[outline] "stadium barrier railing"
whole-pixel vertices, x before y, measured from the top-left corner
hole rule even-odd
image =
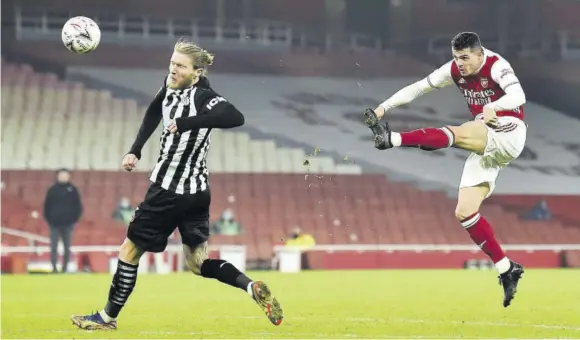
[[[210,47],[261,50],[288,50],[290,46],[306,48],[312,45],[329,50],[337,46],[347,46],[351,49],[370,49],[379,50],[383,48],[380,38],[359,34],[349,34],[347,38],[336,37],[331,34],[319,34],[285,22],[261,19],[249,20],[234,20],[220,21],[214,18],[182,20],[169,17],[153,19],[145,16],[128,20],[124,13],[103,16],[98,13],[84,13],[93,19],[100,26],[103,42],[144,45],[150,44],[172,45],[176,39],[182,36],[188,36],[203,44],[206,48]],[[14,20],[13,25],[18,40],[32,39],[53,40],[61,40],[61,29],[64,23],[69,19],[69,15],[60,11],[43,8],[16,6],[14,10]]]
[[[273,246],[274,255],[272,268],[285,273],[295,273],[307,269],[319,270],[374,269],[449,269],[472,268],[474,263],[486,263],[488,257],[474,245],[429,244],[346,244],[344,245],[318,245],[308,248],[289,246]],[[510,257],[517,261],[524,263],[530,268],[562,268],[566,252],[580,252],[580,244],[511,244],[503,247]],[[92,246],[71,246],[72,257],[70,271],[111,272],[115,271],[119,246],[90,245]],[[47,246],[2,246],[1,251],[3,259],[11,270],[2,271],[17,273],[51,271],[48,255],[51,249]],[[153,273],[164,274],[186,270],[183,252],[181,244],[169,244],[163,253],[147,254],[141,259],[139,271],[143,273]],[[242,270],[247,269],[247,247],[242,245],[213,245],[209,247],[210,257],[225,259]],[[61,247],[58,254],[62,255],[63,250]]]
[[[452,269],[472,267],[471,263],[475,261],[489,261],[486,256],[477,246],[470,244],[463,245],[439,244],[351,244],[347,245],[317,245],[312,247],[304,248],[293,246],[274,246],[274,252],[276,256],[277,269],[282,272],[298,272],[304,269],[323,270],[338,269]],[[512,244],[502,246],[509,257],[526,264],[529,268],[554,268],[561,267],[567,251],[580,251],[580,244]]]
[[[49,260],[50,246],[1,246],[0,251],[3,259],[2,268],[3,272],[19,273],[36,272],[50,272],[52,268]],[[119,246],[99,245],[89,245],[87,246],[74,246],[70,247],[71,257],[68,268],[70,272],[105,272],[114,273],[117,265]],[[147,253],[140,259],[139,268],[139,273],[150,273],[165,274],[185,270],[185,260],[183,254],[183,248],[181,244],[169,244],[163,253]],[[246,270],[246,247],[238,245],[217,245],[207,247],[212,257],[224,259],[233,264],[242,271]],[[58,253],[61,257],[64,250],[61,245],[58,249]]]

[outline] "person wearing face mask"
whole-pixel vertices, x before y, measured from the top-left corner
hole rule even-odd
[[[126,197],[122,197],[119,202],[118,206],[117,207],[114,211],[112,216],[114,220],[120,221],[126,225],[128,225],[133,217],[134,209],[131,205],[130,200]]]
[[[57,180],[47,191],[44,203],[44,218],[49,226],[50,234],[51,262],[54,273],[58,272],[57,265],[57,249],[59,241],[62,240],[64,247],[64,253],[62,265],[62,272],[66,274],[70,255],[70,249],[73,230],[75,225],[81,217],[83,209],[80,195],[77,189],[70,181],[70,172],[66,169],[61,169],[56,173]]]
[[[239,235],[243,233],[243,229],[240,223],[234,219],[234,215],[231,209],[226,209],[222,214],[221,218],[215,222],[212,228],[212,233],[222,235]]]

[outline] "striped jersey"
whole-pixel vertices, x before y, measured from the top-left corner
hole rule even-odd
[[[211,144],[211,128],[203,128],[186,131],[180,134],[172,134],[168,129],[169,124],[175,119],[207,114],[211,114],[211,110],[216,104],[227,101],[208,87],[200,87],[196,85],[183,89],[173,89],[163,86],[158,94],[165,92],[162,102],[162,118],[163,130],[160,139],[159,157],[150,175],[150,181],[160,184],[162,188],[179,194],[194,193],[207,190],[209,186],[209,173],[207,168],[206,159]]]

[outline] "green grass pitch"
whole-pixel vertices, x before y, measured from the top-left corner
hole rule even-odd
[[[164,275],[139,275],[136,288],[119,318],[117,331],[91,332],[76,329],[69,320],[70,314],[91,312],[104,306],[112,276],[102,274],[2,276],[1,319],[2,338],[66,338],[70,339],[117,338],[274,338],[278,339],[315,338],[323,339],[382,338],[580,338],[580,270],[538,270],[528,269],[521,280],[518,294],[510,307],[502,308],[503,292],[496,279],[495,272],[455,270],[320,271],[285,274],[274,272],[249,272],[250,277],[267,281],[284,307],[285,319],[280,327],[273,326],[254,302],[241,290],[225,286],[217,281],[205,279],[186,273]]]

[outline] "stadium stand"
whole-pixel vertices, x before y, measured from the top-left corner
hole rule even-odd
[[[490,200],[495,203],[511,209],[521,215],[522,215],[530,211],[536,204],[542,200],[546,200],[549,210],[554,217],[567,224],[574,225],[580,227],[580,211],[576,208],[580,206],[580,196],[574,195],[499,195]]]
[[[252,75],[211,74],[212,82],[223,94],[245,112],[248,118],[244,129],[250,133],[266,135],[270,138],[289,144],[301,144],[309,148],[316,147],[333,154],[336,162],[347,156],[361,164],[401,178],[421,182],[432,182],[444,189],[454,193],[467,153],[452,149],[428,153],[406,149],[397,149],[381,152],[370,147],[369,134],[361,119],[361,109],[382,102],[386,95],[419,78],[385,78],[361,80],[354,78],[308,77]],[[529,126],[526,148],[520,157],[501,173],[495,194],[580,194],[580,188],[576,183],[580,161],[576,151],[577,141],[575,137],[580,127],[580,121],[530,101],[526,106],[526,121]],[[463,100],[455,88],[446,88],[435,94],[428,94],[410,105],[392,110],[388,121],[395,130],[403,130],[451,124],[460,124],[470,119]],[[147,79],[163,79],[165,70],[122,70],[116,69],[83,67],[69,69],[69,75],[78,74],[110,84],[132,89],[148,97],[157,90],[157,85]],[[238,90],[242,86],[250,91],[242,93]],[[424,164],[429,164],[429,172],[424,171]],[[279,129],[280,123],[289,128]],[[272,111],[285,113],[273,115]]]
[[[290,51],[251,52],[253,50],[235,51],[218,51],[213,67],[211,72],[228,73],[242,73],[299,76],[320,76],[339,75],[343,77],[375,78],[379,77],[422,76],[432,70],[430,66],[415,60],[404,57],[392,51],[379,52],[366,50],[362,51],[351,51],[339,50],[330,55],[317,53],[307,48],[294,48]],[[145,46],[126,46],[118,44],[102,44],[98,50],[81,58],[77,55],[72,54],[49,41],[38,41],[32,46],[25,44],[17,44],[11,47],[12,53],[27,57],[39,58],[36,52],[39,48],[46,52],[41,57],[43,61],[69,67],[78,66],[98,66],[128,69],[143,68],[157,69],[167,64],[172,41],[170,39],[165,45]],[[145,52],[148,57],[142,59]],[[124,55],[118,59],[117,55]]]
[[[102,0],[98,2],[79,3],[71,0],[38,0],[30,3],[17,3],[24,10],[36,10],[36,13],[42,10],[59,14],[65,13],[65,18],[69,12],[77,13],[81,12],[86,15],[93,14],[98,14],[103,17],[110,17],[112,13],[121,13],[127,15],[132,23],[137,22],[145,16],[154,19],[160,19],[171,17],[178,19],[206,18],[206,20],[212,20],[216,15],[215,5],[211,2],[196,1],[184,3],[179,0],[167,0],[162,8],[154,1],[142,1],[138,7],[127,4],[119,3],[114,0]],[[260,19],[293,22],[300,24],[315,24],[324,19],[325,0],[314,0],[306,2],[287,3],[282,0],[253,0],[251,4],[252,17]],[[224,2],[224,16],[232,21],[240,20],[241,2]],[[116,10],[109,12],[106,9],[114,8]],[[175,11],[175,8],[180,8],[180,11]]]
[[[82,84],[59,81],[55,75],[35,73],[29,65],[2,64],[2,87],[3,93],[2,108],[4,121],[2,127],[4,145],[2,159],[3,169],[55,169],[63,166],[80,170],[96,169],[105,170],[119,170],[119,156],[113,158],[108,155],[123,155],[132,142],[135,133],[138,129],[145,109],[138,106],[135,100],[113,98],[111,92],[86,89]],[[252,140],[247,133],[215,130],[212,134],[215,152],[210,153],[208,164],[214,171],[235,172],[283,172],[302,173],[309,171],[324,173],[361,173],[361,168],[355,164],[336,164],[331,157],[317,157],[307,168],[302,165],[308,156],[302,149],[277,147],[272,140]],[[152,142],[147,144],[142,163],[143,168],[152,168],[158,152],[157,138],[152,136]],[[108,136],[107,144],[100,144],[102,136]],[[65,144],[62,138],[63,134],[67,136]]]
[[[285,238],[292,226],[298,225],[312,233],[319,244],[349,244],[349,234],[356,234],[360,243],[463,244],[470,242],[468,235],[461,230],[453,215],[455,202],[440,192],[420,191],[407,184],[390,182],[382,175],[352,175],[310,176],[305,180],[304,175],[290,174],[212,174],[214,202],[211,216],[218,216],[225,208],[233,208],[239,220],[246,228],[242,236],[215,236],[213,244],[242,244],[251,245],[248,256],[252,258],[271,255],[271,246]],[[128,174],[117,172],[91,171],[75,171],[73,177],[85,199],[86,213],[74,239],[74,244],[118,244],[123,238],[124,228],[111,220],[110,215],[119,197],[126,195],[138,202],[147,189],[148,181],[145,174]],[[2,171],[6,187],[3,202],[10,204],[10,213],[3,217],[3,224],[43,235],[48,234],[44,223],[31,217],[31,209],[41,210],[43,196],[38,194],[50,184],[54,175],[51,171]],[[499,226],[496,232],[501,240],[509,244],[551,243],[564,244],[577,243],[580,238],[580,228],[568,226],[556,221],[522,221],[516,214],[506,212],[498,205],[488,205],[481,211]],[[232,197],[236,200],[230,204],[227,197]]]
[[[315,155],[308,157],[302,149],[281,147],[273,140],[255,140],[246,132],[216,131],[214,151],[209,161],[214,173],[211,177],[214,199],[211,216],[217,216],[228,207],[233,208],[239,220],[245,227],[245,234],[238,236],[215,236],[212,242],[216,244],[248,244],[248,259],[269,258],[272,254],[272,246],[282,241],[295,224],[312,233],[319,244],[349,244],[351,234],[356,234],[360,243],[409,243],[464,244],[470,242],[467,233],[462,232],[453,215],[455,201],[439,191],[422,191],[408,184],[390,181],[383,175],[360,175],[361,169],[357,164],[339,164],[330,157]],[[29,66],[2,62],[2,73],[2,99],[3,123],[2,196],[3,206],[2,225],[46,236],[47,228],[39,217],[42,209],[43,194],[54,178],[53,169],[64,165],[74,169],[73,178],[84,198],[85,214],[72,241],[75,245],[98,244],[118,245],[126,230],[109,217],[119,197],[126,195],[138,203],[149,185],[146,173],[126,173],[118,171],[119,159],[135,136],[125,131],[137,131],[143,110],[134,99],[114,99],[109,92],[84,88],[83,84],[59,80],[55,75],[37,73]],[[580,238],[580,229],[565,225],[557,221],[521,221],[515,213],[507,212],[497,205],[488,205],[481,210],[491,221],[506,226],[496,228],[500,240],[509,244],[550,243],[577,243]],[[156,142],[148,145],[140,171],[148,171],[156,155]],[[266,110],[253,107],[246,112],[260,112],[252,119],[267,125]],[[304,91],[310,91],[328,83],[313,82],[306,87],[295,87]],[[21,245],[23,240],[8,236],[3,242],[10,245]],[[108,135],[107,143],[97,143],[97,136]],[[295,84],[285,85],[276,84],[289,92]],[[328,130],[319,127],[319,132],[329,138]],[[305,158],[310,159],[312,167],[302,165]],[[67,143],[62,142],[62,135],[67,135]],[[246,78],[251,87],[253,79]]]
[[[552,62],[547,61],[523,60],[518,63],[518,67],[524,70],[531,75],[545,77],[573,84],[580,85],[580,61],[575,60]]]

